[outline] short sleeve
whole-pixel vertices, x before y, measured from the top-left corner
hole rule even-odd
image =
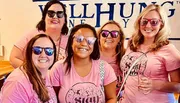
[[[57,61],[53,66],[50,71],[50,80],[52,84],[52,86],[60,86],[61,84],[61,80],[62,74],[61,76],[62,72],[62,66],[63,64],[59,61]]]
[[[113,69],[110,64],[109,64],[105,61],[104,61],[105,75],[104,81],[104,85],[107,85],[117,80],[117,78]]]
[[[167,71],[171,71],[179,68],[180,66],[180,52],[176,49],[174,45],[170,44],[166,46],[167,47],[163,49],[166,50],[165,57],[164,55],[165,62],[165,66]]]
[[[6,82],[2,88],[1,93],[1,102],[4,103],[28,103],[29,101],[28,92],[27,94],[26,88],[27,87],[25,87],[20,83],[16,81],[8,81],[10,82]]]
[[[14,45],[18,48],[23,51],[27,44],[30,40],[32,38],[36,35],[41,33],[45,33],[42,31],[38,31],[37,29],[33,29],[35,30],[31,30],[30,32],[24,34]]]

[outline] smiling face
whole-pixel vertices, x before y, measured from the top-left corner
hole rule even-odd
[[[93,45],[91,41],[91,44],[89,40],[93,40],[91,39],[94,38],[94,34],[93,34],[92,30],[91,30],[87,28],[82,28],[80,29],[76,32],[75,32],[72,45],[73,55],[74,58],[78,58],[83,59],[87,58],[90,59],[90,56],[93,51],[94,47],[94,43]],[[80,40],[79,41],[78,37],[84,37],[84,39]]]
[[[44,48],[40,54],[35,54],[33,51],[32,56],[32,60],[37,69],[40,71],[48,70],[51,65],[53,64],[54,58],[54,54],[48,56],[45,52]],[[51,48],[53,49],[53,45],[51,41],[50,42],[49,38],[45,37],[41,37],[43,38],[40,38],[37,40],[35,42],[33,46],[34,47],[48,48],[46,47]]]
[[[53,30],[61,30],[65,22],[65,17],[63,16],[62,18],[58,18],[56,14],[54,15],[56,16],[52,17],[48,16],[48,14],[47,12],[45,19],[46,26],[46,30],[50,30],[48,29]],[[54,4],[47,10],[49,11],[60,12],[58,11],[62,12],[63,10],[62,6],[59,4]]]
[[[161,28],[162,24],[160,16],[158,12],[154,10],[151,11],[144,16],[140,21],[140,30],[143,36],[144,36],[144,40],[150,40],[154,41],[155,37],[158,33]],[[145,19],[147,23],[148,24],[144,23],[146,24],[142,23],[144,22]],[[156,24],[157,24],[158,25],[153,25]],[[156,23],[155,22],[156,20]]]
[[[115,37],[113,38],[110,34],[111,33],[107,33],[109,34],[107,37],[103,37],[103,32],[100,33],[100,43],[101,49],[108,49],[115,50],[117,45],[118,45],[118,43],[120,40],[119,27],[117,25],[113,24],[108,24],[102,28],[102,31],[107,31],[112,32],[112,33],[116,31],[118,33],[117,37]]]

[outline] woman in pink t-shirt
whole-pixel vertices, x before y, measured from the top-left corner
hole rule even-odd
[[[56,47],[53,41],[50,37],[45,34],[39,34],[34,37],[28,42],[25,55],[26,57],[25,62],[24,60],[23,65],[13,71],[8,77],[4,83],[1,89],[0,96],[0,103],[57,103],[57,100],[56,95],[50,81],[48,69],[50,69],[53,64],[55,63],[56,59]]]
[[[87,24],[82,24],[75,26],[71,31],[68,41],[67,48],[66,47],[67,53],[67,57],[64,63],[56,62],[54,66],[52,68],[50,75],[53,86],[57,87],[59,86],[61,87],[58,96],[60,103],[106,103],[116,103],[116,76],[112,68],[107,62],[99,60],[100,55],[96,32],[94,28],[91,26]]]
[[[168,20],[167,16],[165,12],[160,5],[152,4],[146,7],[140,14],[135,22],[135,30],[133,34],[131,39],[129,40],[129,44],[126,52],[121,61],[121,68],[124,73],[128,73],[129,68],[136,62],[137,62],[129,73],[125,86],[123,98],[121,103],[174,103],[173,98],[173,92],[178,92],[178,88],[176,86],[180,81],[180,53],[173,44],[169,43],[168,37],[170,34],[170,29],[169,25],[167,21]]]
[[[120,63],[121,59],[125,52],[124,43],[125,36],[120,25],[116,22],[111,20],[106,23],[98,30],[98,34],[100,49],[100,59],[104,60],[110,64],[113,68],[116,74],[117,78],[116,93],[118,93],[122,82],[122,79],[123,75],[120,68]]]
[[[43,33],[47,34],[48,35],[52,38],[56,45],[57,49],[57,58],[62,61],[65,60],[65,49],[68,37],[69,36],[65,36],[68,34],[67,20],[67,16],[65,7],[63,3],[62,3],[58,0],[50,0],[45,6],[43,11],[42,12],[42,17],[40,21],[37,25],[35,30],[30,31],[30,32],[25,34],[14,46],[11,52],[10,57],[10,62],[14,68],[15,68],[19,67],[22,63],[24,59],[24,54],[23,56],[26,46],[26,45],[31,38],[38,34]]]

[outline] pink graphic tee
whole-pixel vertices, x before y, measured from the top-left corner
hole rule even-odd
[[[146,53],[144,57],[134,66],[126,82],[124,92],[123,99],[121,103],[171,103],[169,99],[168,100],[168,95],[169,93],[153,90],[152,92],[148,94],[144,94],[140,91],[138,89],[138,73],[140,73],[149,78],[156,80],[168,81],[168,71],[172,71],[175,70],[180,67],[180,52],[171,44],[167,44],[169,45],[164,46],[157,51],[156,52],[152,52]],[[132,64],[139,56],[143,54],[144,53],[139,51],[135,52],[132,51],[128,48],[125,54],[122,59],[121,64],[121,68],[124,73],[127,73],[128,70]]]
[[[10,74],[4,83],[3,87],[1,88],[0,95],[0,103],[42,103],[39,99],[37,94],[33,89],[32,84],[30,82],[28,77],[18,68],[17,68]],[[57,103],[57,100],[56,95],[52,86],[49,80],[49,79],[48,75],[45,80],[45,84],[49,93],[50,101],[49,99],[48,103]]]
[[[20,49],[20,50],[24,52],[27,44],[31,39],[32,38],[37,35],[41,33],[45,33],[42,31],[38,31],[37,29],[33,29],[35,30],[32,30],[21,37],[15,44],[16,47]],[[60,45],[60,53],[58,54],[59,56],[58,61],[59,59],[62,63],[64,61],[66,57],[65,53],[65,49],[67,44],[68,38],[68,36],[62,35],[61,36],[61,42],[59,46],[59,41],[55,42],[56,48],[58,53],[58,49]]]
[[[59,96],[58,97],[61,103],[101,103],[105,103],[105,99],[104,94],[102,87],[104,87],[104,85],[107,85],[115,81],[116,80],[116,76],[113,69],[112,68],[107,62],[104,62],[104,68],[105,72],[103,84],[100,78],[100,70],[99,68],[100,64],[100,60],[92,60],[92,67],[90,72],[87,76],[83,77],[79,76],[76,71],[73,64],[73,60],[71,60],[71,69],[69,74],[65,74],[66,63],[65,65],[60,63],[61,62],[56,62],[54,66],[52,68],[50,74],[50,76],[52,83],[53,86],[61,86],[61,88],[59,92]]]

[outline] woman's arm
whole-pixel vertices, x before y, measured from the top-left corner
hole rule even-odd
[[[22,51],[22,49],[21,51],[18,47],[14,46],[13,47],[11,51],[10,58],[11,59],[9,59],[12,66],[15,68],[19,67],[23,62],[23,55],[24,55]]]
[[[150,79],[146,77],[144,77],[141,79],[141,83],[139,85],[139,89],[140,89],[147,92],[148,93],[152,91],[153,90],[157,90],[159,91],[172,93],[172,92],[176,93],[180,93],[180,68],[173,71],[170,71],[169,73],[170,77],[170,81],[154,80]]]
[[[153,88],[155,88],[157,90],[167,92],[171,92],[180,93],[180,68],[178,69],[177,69],[173,71],[169,72],[170,78],[170,82],[160,81],[154,81],[152,82],[153,86]]]
[[[106,103],[116,103],[117,102],[116,93],[116,81],[115,81],[103,87],[105,88],[105,93]]]

